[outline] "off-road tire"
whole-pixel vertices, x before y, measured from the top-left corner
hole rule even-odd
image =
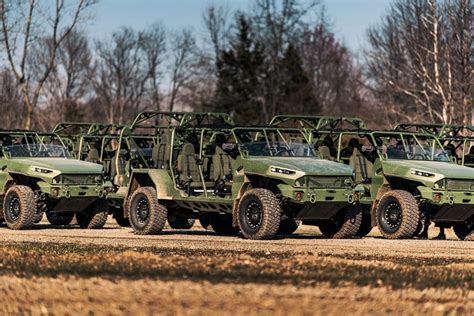
[[[377,219],[377,223],[379,230],[384,237],[388,239],[399,239],[412,238],[417,231],[420,219],[420,212],[418,204],[416,200],[412,194],[403,190],[392,190],[385,193],[378,204],[376,213]],[[388,207],[393,207],[397,211],[399,216],[388,217],[390,215],[383,216],[388,212],[384,209]],[[398,222],[391,227],[389,221]]]
[[[274,193],[267,189],[259,188],[248,190],[242,197],[239,202],[238,217],[239,226],[242,233],[247,239],[270,239],[274,238],[278,231],[280,224],[282,211],[279,202]]]
[[[468,224],[462,223],[457,223],[453,225],[453,230],[456,236],[461,240],[465,240],[473,231],[474,230],[467,225]]]
[[[55,225],[61,226],[68,225],[71,223],[74,217],[74,213],[66,212],[56,213],[58,212],[47,212],[46,217],[50,224]]]
[[[209,224],[214,231],[217,235],[226,236],[234,236],[238,234],[239,232],[239,227],[234,227],[232,221],[232,217],[229,215],[216,215],[209,218]]]
[[[98,229],[103,228],[107,220],[108,216],[108,203],[102,199],[95,202],[85,210],[81,212],[76,213],[76,219],[79,226],[84,229]]]
[[[27,186],[20,185],[16,185],[9,188],[4,198],[3,211],[3,216],[7,225],[10,229],[17,230],[29,229],[33,227],[37,215],[36,212],[36,200],[32,189]],[[18,208],[16,210],[11,208]]]
[[[337,221],[328,221],[319,225],[319,229],[324,236],[328,238],[339,239],[351,238],[357,236],[361,226],[363,216],[361,210],[359,206],[353,206],[342,210]]]
[[[158,201],[156,189],[152,187],[139,187],[132,195],[128,204],[129,219],[132,227],[135,234],[140,235],[151,235],[160,233],[163,229],[167,220],[167,208]],[[141,211],[137,208],[142,207]],[[142,208],[146,207],[146,210]]]
[[[124,217],[124,212],[122,208],[118,208],[113,210],[114,214],[113,216],[117,224],[121,227],[131,227],[130,221],[129,218]]]
[[[368,235],[371,231],[372,229],[371,216],[370,212],[364,212],[363,210],[362,215],[361,224],[359,229],[356,235],[358,237],[364,237]]]
[[[41,213],[37,213],[35,216],[35,220],[34,223],[36,224],[40,222],[41,222],[41,221],[43,218],[44,212],[39,212]]]
[[[188,229],[192,228],[195,222],[195,219],[191,218],[182,218],[168,215],[168,223],[171,228],[176,229]]]
[[[301,221],[290,218],[291,219],[286,219],[281,221],[280,224],[277,234],[286,235],[290,235],[294,233],[298,228],[301,222]]]

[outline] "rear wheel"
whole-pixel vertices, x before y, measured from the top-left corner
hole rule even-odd
[[[472,227],[470,227],[465,223],[457,223],[453,225],[453,228],[454,232],[456,235],[460,240],[465,240],[473,231]]]
[[[368,235],[372,229],[371,219],[370,210],[368,211],[370,212],[362,212],[362,218],[360,227],[356,235],[358,237],[363,237]]]
[[[156,234],[162,231],[165,225],[167,218],[167,208],[163,205],[159,203],[156,190],[152,187],[139,187],[132,195],[128,204],[129,210],[129,217],[131,226],[133,229],[135,234],[144,235]]]
[[[337,239],[349,238],[357,236],[361,226],[363,216],[360,207],[356,206],[358,207],[347,208],[342,211],[337,215],[335,219],[320,224],[319,228],[321,232],[325,237]]]
[[[105,224],[107,220],[108,216],[108,205],[106,201],[101,199],[95,202],[84,211],[76,213],[76,219],[80,227],[84,229],[98,229],[102,228]]]
[[[280,225],[277,234],[287,235],[291,235],[292,234],[298,229],[300,222],[300,221],[293,219],[285,219],[280,222]]]
[[[37,217],[36,210],[36,202],[33,191],[27,186],[19,185],[15,185],[8,190],[5,196],[3,208],[5,222],[10,229],[18,230],[31,228],[34,224]]]
[[[129,219],[129,218],[124,217],[124,212],[122,208],[118,208],[114,209],[114,216],[113,216],[116,221],[117,224],[121,227],[131,227],[131,225]]]
[[[50,224],[55,225],[69,225],[72,221],[74,217],[74,213],[63,213],[51,212],[47,212],[46,217]]]
[[[195,222],[195,219],[191,218],[181,218],[174,215],[169,215],[168,213],[168,223],[172,229],[188,229],[192,228]]]
[[[232,217],[229,215],[216,215],[211,217],[210,216],[209,223],[210,225],[216,234],[226,236],[234,236],[238,234],[239,232],[239,227],[237,227],[233,226],[232,221]]]
[[[274,193],[267,189],[258,188],[247,191],[242,197],[239,203],[239,225],[242,232],[245,237],[251,239],[272,239],[277,233],[280,225],[281,215],[282,211],[279,202]]]
[[[392,239],[400,239],[413,237],[419,227],[420,217],[420,212],[417,201],[411,193],[401,190],[392,190],[385,193],[381,199],[377,207],[377,223],[380,231],[385,238]]]

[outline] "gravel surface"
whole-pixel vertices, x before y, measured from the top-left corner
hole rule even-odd
[[[136,236],[127,228],[119,228],[111,220],[103,230],[83,230],[76,227],[54,227],[43,223],[28,231],[13,231],[0,226],[0,314],[39,315],[124,315],[133,314],[154,315],[158,314],[175,315],[212,314],[235,315],[340,314],[342,310],[355,315],[378,314],[413,315],[421,314],[440,315],[474,315],[474,242],[460,241],[448,230],[448,241],[426,240],[384,240],[375,229],[367,238],[337,241],[323,238],[316,228],[303,226],[293,236],[279,236],[276,240],[264,241],[245,240],[241,237],[221,237],[198,226],[188,231],[167,229],[159,236]],[[433,238],[437,232],[434,228],[429,234]]]

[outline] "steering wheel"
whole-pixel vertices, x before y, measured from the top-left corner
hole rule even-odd
[[[290,157],[292,152],[291,149],[283,147],[279,148],[278,148],[276,153],[275,156],[282,156],[283,153],[288,153],[288,157],[289,155]]]

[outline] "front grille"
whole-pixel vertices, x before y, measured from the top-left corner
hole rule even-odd
[[[57,183],[73,185],[82,184],[88,184],[88,185],[101,183],[102,181],[101,176],[99,175],[84,175],[78,174],[80,175],[72,174],[62,174],[55,178],[56,182]]]
[[[447,179],[446,181],[446,185],[447,189],[451,190],[468,191],[474,191],[474,181],[472,180],[461,180]]]
[[[307,176],[297,180],[301,186],[305,186],[313,188],[343,188],[351,186],[352,181],[350,177],[328,177],[320,176],[322,177],[311,176]]]

